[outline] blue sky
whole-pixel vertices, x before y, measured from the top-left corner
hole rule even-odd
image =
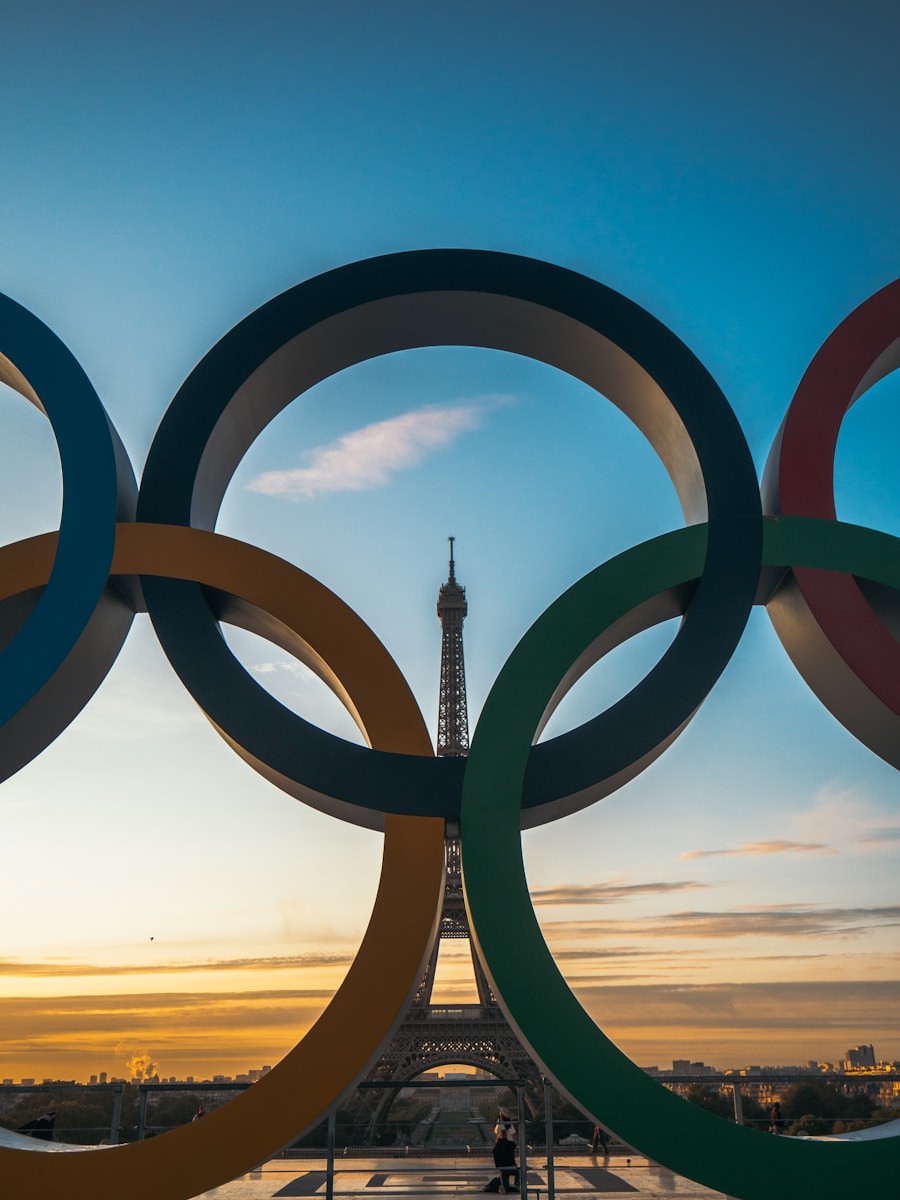
[[[34,311],[64,340],[88,372],[140,471],[156,426],[185,375],[232,325],[275,294],[314,274],[362,257],[421,247],[457,246],[509,251],[568,266],[623,292],[669,325],[705,363],[735,408],[760,470],[796,384],[818,346],[848,311],[900,273],[900,172],[896,152],[896,5],[648,3],[458,4],[442,10],[404,3],[227,3],[134,7],[37,3],[5,14],[0,133],[0,289]],[[575,987],[639,1061],[686,1057],[725,1062],[833,1059],[861,1040],[900,1058],[896,873],[900,834],[896,776],[832,720],[796,675],[759,612],[730,668],[690,729],[645,775],[595,808],[526,837],[526,859],[539,913]],[[141,618],[108,681],[72,727],[36,761],[0,787],[7,856],[0,893],[9,923],[0,1002],[0,1075],[118,1070],[133,1050],[179,1073],[227,1054],[184,1017],[112,1019],[120,994],[147,995],[146,1012],[164,1011],[193,988],[219,998],[240,992],[252,1012],[221,1069],[240,1069],[284,1052],[332,985],[364,927],[377,873],[378,838],[312,813],[257,779],[221,742],[183,693]],[[432,727],[436,716],[440,636],[434,606],[451,533],[471,609],[465,632],[471,719],[519,636],[562,589],[611,554],[682,523],[674,492],[651,449],[613,406],[545,366],[491,352],[435,349],[394,356],[345,371],[293,405],[257,440],[230,487],[218,527],[294,560],[344,597],[379,634],[404,670]],[[896,462],[899,384],[889,377],[849,414],[838,451],[837,508],[842,517],[900,534]],[[5,542],[57,525],[60,488],[50,429],[18,396],[0,393],[0,531]],[[250,636],[228,635],[248,666],[305,715],[347,734],[347,720],[317,681]],[[573,691],[556,724],[581,720],[637,681],[673,632],[662,628],[621,649]],[[15,1005],[35,1011],[38,997],[66,997],[72,1025],[34,1019],[24,1036]],[[85,1031],[74,997],[111,997],[106,1042]],[[297,497],[259,489],[263,476],[314,469]],[[284,997],[281,1024],[266,1024],[262,995]]]

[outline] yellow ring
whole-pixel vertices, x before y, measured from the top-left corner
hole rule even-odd
[[[440,818],[386,816],[382,872],[369,925],[351,969],[324,1013],[292,1051],[262,1080],[203,1119],[148,1141],[80,1153],[39,1153],[0,1148],[0,1176],[11,1196],[51,1195],[58,1189],[74,1200],[186,1200],[244,1173],[318,1121],[360,1078],[381,1049],[417,983],[434,938],[442,884],[444,824]],[[309,664],[346,695],[353,713],[374,748],[424,755],[433,753],[421,713],[398,668],[363,621],[316,580],[271,554],[213,533],[180,526],[119,524],[112,572],[120,575],[151,574],[200,582],[237,596],[280,620],[309,650]],[[56,535],[50,533],[0,550],[0,600],[45,584],[52,562]]]

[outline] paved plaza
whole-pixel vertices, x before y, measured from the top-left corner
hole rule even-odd
[[[489,1159],[461,1157],[456,1159],[338,1159],[335,1164],[334,1197],[401,1198],[408,1200],[481,1196],[484,1185],[495,1173]],[[722,1193],[709,1190],[639,1156],[602,1158],[587,1155],[558,1162],[555,1168],[555,1193],[566,1200],[585,1200],[596,1195],[647,1197],[676,1197],[681,1200],[722,1197]],[[327,1197],[327,1176],[325,1159],[275,1159],[229,1183],[202,1194],[206,1200],[272,1200],[284,1197]],[[548,1174],[543,1159],[528,1165],[527,1200],[548,1200]]]

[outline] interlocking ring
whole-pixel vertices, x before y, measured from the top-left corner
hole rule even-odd
[[[803,1193],[836,1200],[859,1188],[862,1180],[892,1177],[900,1165],[900,1137],[859,1144],[768,1137],[760,1131],[729,1124],[678,1097],[643,1072],[606,1037],[571,992],[544,941],[527,889],[519,835],[521,791],[531,739],[570,664],[603,632],[640,611],[655,596],[684,594],[703,573],[706,533],[704,527],[692,527],[643,544],[599,567],[551,604],[508,658],[482,710],[468,756],[460,821],[465,894],[479,953],[508,1018],[535,1059],[580,1105],[629,1144],[681,1174],[743,1200],[792,1200]],[[900,540],[832,522],[782,518],[766,523],[762,567],[804,566],[851,573],[900,590]]]
[[[137,486],[125,451],[88,378],[66,347],[44,324],[12,299],[0,294],[0,381],[15,390],[47,416],[57,441],[64,488],[59,536],[52,568],[40,594],[24,595],[0,608],[0,779],[7,778],[45,748],[71,720],[111,666],[128,633],[131,616],[107,588],[116,521],[132,519]]]
[[[420,976],[434,939],[443,877],[443,822],[437,819],[387,816],[381,880],[369,925],[349,974],[321,1017],[297,1046],[259,1083],[201,1121],[179,1128],[169,1136],[89,1153],[41,1154],[0,1148],[0,1172],[11,1196],[38,1196],[60,1191],[79,1200],[98,1196],[136,1200],[185,1200],[224,1182],[279,1150],[352,1088],[378,1053]],[[398,670],[367,626],[316,580],[268,553],[205,531],[126,523],[118,528],[111,575],[133,577],[148,571],[162,577],[191,578],[244,605],[244,622],[253,627],[253,612],[263,613],[290,634],[295,647],[303,642],[303,658],[328,681],[339,667],[341,686],[349,707],[374,745],[385,744],[411,754],[432,754],[427,731],[415,701]],[[55,549],[55,535],[43,535],[0,551],[1,599],[37,588],[48,579]]]
[[[675,738],[717,680],[739,639],[753,600],[766,601],[780,636],[810,685],[857,736],[896,766],[900,692],[877,664],[900,650],[872,612],[892,614],[900,587],[900,545],[893,537],[837,523],[827,482],[840,420],[848,404],[900,360],[895,316],[900,282],[861,306],[826,342],[798,389],[766,474],[764,521],[747,444],[726,401],[702,366],[669,330],[625,298],[580,275],[531,260],[478,251],[425,251],[374,259],[330,272],[277,297],[237,326],[200,362],[173,402],[151,447],[133,522],[134,480],[120,443],[86,377],[62,344],[19,305],[0,296],[0,376],[48,414],[59,444],[66,490],[60,531],[0,549],[0,778],[19,768],[58,734],[104,677],[136,612],[147,608],[172,664],[218,730],[249,763],[284,790],[344,819],[385,829],[384,865],[370,924],[349,976],[315,1026],[263,1081],[204,1120],[151,1141],[91,1153],[37,1154],[0,1149],[0,1170],[19,1193],[185,1200],[244,1171],[320,1120],[376,1059],[419,976],[435,936],[442,882],[444,820],[459,818],[472,933],[501,1002],[535,1057],[589,1112],[632,1144],[686,1176],[746,1200],[786,1200],[810,1182],[825,1200],[900,1166],[898,1139],[856,1146],[773,1139],[725,1124],[671,1095],[639,1070],[603,1035],[569,991],[545,945],[527,893],[519,830],[579,809],[631,779]],[[359,617],[297,567],[210,530],[232,472],[257,433],[297,394],[336,371],[379,354],[438,343],[511,350],[555,365],[609,396],[648,437],[666,466],[691,525],[628,551],[593,571],[552,604],[515,649],[488,697],[467,759],[434,759],[423,719],[395,663]],[[370,744],[367,750],[323,733],[281,707],[237,664],[218,631],[227,620],[269,637],[307,663],[342,699]],[[684,620],[668,652],[627,697],[577,730],[534,747],[549,712],[589,665],[632,634],[675,614]],[[854,630],[834,624],[839,603],[852,606]],[[27,664],[24,651],[44,639],[41,658]],[[819,449],[808,470],[806,443],[815,436]]]
[[[827,572],[811,567],[799,567],[768,608],[771,619],[791,659],[825,705],[858,739],[893,766],[900,769],[900,646],[894,633],[900,628],[896,593],[861,583],[847,572]],[[803,376],[770,455],[762,485],[768,512],[836,520],[833,486],[834,459],[839,431],[846,412],[871,386],[900,365],[900,279],[879,291],[850,314],[823,344]]]
[[[257,434],[292,399],[331,374],[377,355],[436,344],[477,346],[509,351],[555,365],[609,397],[635,422],[658,452],[676,488],[687,519],[710,522],[708,558],[689,611],[669,651],[631,694],[584,726],[533,748],[525,788],[523,824],[529,826],[575,811],[616,789],[650,763],[688,722],[729,659],[746,623],[757,585],[760,539],[758,486],[748,447],[726,399],[700,363],[666,327],[630,301],[600,284],[562,268],[510,255],[458,249],[403,253],[352,264],[301,284],[264,305],[229,332],[195,368],[170,406],[151,446],[142,480],[138,519],[211,528],[233,470]],[[245,670],[222,639],[202,590],[192,584],[148,579],[144,588],[152,621],[173,666],[213,723],[258,771],[308,803],[363,825],[379,826],[382,812],[399,811],[458,817],[463,760],[451,757],[426,760],[364,750],[315,728],[274,700]]]

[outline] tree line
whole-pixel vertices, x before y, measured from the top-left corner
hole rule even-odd
[[[849,1132],[898,1118],[898,1109],[882,1109],[871,1096],[863,1091],[848,1093],[825,1081],[811,1080],[794,1083],[781,1096],[780,1104],[785,1134],[792,1136],[802,1134],[817,1136]],[[734,1105],[731,1097],[701,1084],[692,1084],[685,1095],[687,1100],[720,1117],[734,1121]],[[745,1124],[767,1130],[770,1120],[770,1108],[743,1094],[742,1107]]]

